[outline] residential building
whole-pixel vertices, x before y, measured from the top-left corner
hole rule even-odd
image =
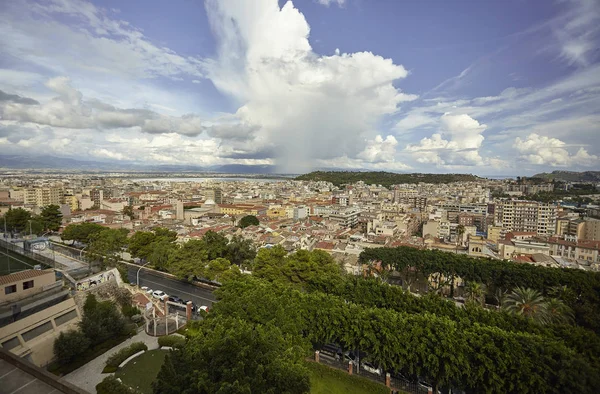
[[[42,207],[53,204],[54,205],[60,205],[62,197],[62,190],[59,188],[32,188],[23,190],[23,202],[27,205],[36,205],[34,206]]]
[[[501,223],[503,228],[507,231],[518,231],[535,232],[539,235],[553,235],[556,229],[556,223],[558,212],[557,205],[541,203],[533,201],[515,200],[506,200],[497,203],[495,209],[495,219],[496,223]]]
[[[211,199],[217,204],[223,204],[223,199],[222,190],[218,188],[213,188],[215,189],[210,189],[206,191],[206,200]]]
[[[588,241],[600,241],[600,220],[592,218],[585,218],[584,234],[582,238]]]

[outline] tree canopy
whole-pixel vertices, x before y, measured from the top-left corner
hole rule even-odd
[[[58,231],[62,223],[62,214],[58,205],[48,205],[42,209],[39,219],[43,227],[43,231]]]
[[[259,221],[257,217],[253,215],[247,215],[243,217],[239,220],[239,225],[241,228],[245,228],[249,226],[255,225],[255,226],[259,225]]]
[[[87,222],[76,224],[69,224],[64,230],[61,235],[62,240],[69,240],[76,241],[82,243],[88,244],[92,235],[105,230],[108,228],[96,223]]]
[[[308,372],[302,364],[302,357],[307,350],[298,346],[277,327],[273,324],[253,324],[245,320],[222,317],[206,319],[195,326],[193,335],[182,350],[169,353],[153,385],[153,392],[162,394],[199,393],[205,394],[220,393],[287,393],[296,394],[308,393],[310,386]]]

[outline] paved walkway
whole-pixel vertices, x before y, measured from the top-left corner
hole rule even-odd
[[[130,345],[132,342],[143,342],[147,345],[149,350],[158,349],[158,342],[156,337],[151,337],[143,331],[115,347],[74,371],[63,377],[65,380],[85,390],[92,394],[96,393],[95,386],[102,381],[105,377],[111,374],[102,374],[102,371],[106,364],[108,358],[119,350]]]

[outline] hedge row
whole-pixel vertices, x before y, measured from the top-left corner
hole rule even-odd
[[[164,347],[181,348],[184,346],[186,342],[186,338],[178,335],[169,335],[167,336],[163,336],[158,338],[158,343],[160,347]]]
[[[135,342],[129,346],[122,349],[110,356],[107,361],[106,366],[103,371],[103,373],[107,373],[116,371],[116,370],[121,363],[131,356],[141,351],[147,351],[148,349],[147,345],[142,342]]]

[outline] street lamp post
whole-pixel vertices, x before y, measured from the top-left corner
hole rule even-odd
[[[148,261],[139,268],[136,275],[136,284],[139,288],[139,274],[143,267],[144,268],[148,263],[149,265],[150,261]]]

